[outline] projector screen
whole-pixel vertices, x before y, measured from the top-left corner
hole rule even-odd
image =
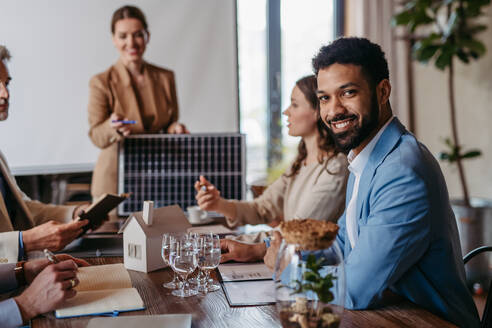
[[[24,0],[2,2],[0,13],[0,43],[10,50],[12,58],[7,64],[11,77],[9,118],[0,124],[0,149],[6,157],[13,171],[16,175],[78,172],[91,170],[100,151],[89,140],[87,112],[89,79],[94,75],[104,71],[118,59],[118,54],[111,41],[110,23],[112,12],[129,1],[111,0]],[[239,132],[238,110],[236,23],[235,1],[215,0],[198,1],[192,0],[141,0],[131,3],[141,8],[147,17],[151,38],[144,57],[148,62],[173,70],[176,78],[181,122],[185,123],[191,132]]]

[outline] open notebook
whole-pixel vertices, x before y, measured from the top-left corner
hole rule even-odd
[[[121,312],[145,309],[144,304],[137,290],[132,287],[131,280],[129,275],[123,264],[110,264],[104,265],[85,267],[80,267],[77,274],[80,284],[76,287],[77,295],[73,298],[67,300],[62,307],[55,311],[55,317],[62,318],[89,315],[97,315],[111,313],[116,315]]]

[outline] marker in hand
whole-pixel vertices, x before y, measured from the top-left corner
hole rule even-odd
[[[112,123],[116,123],[129,124],[135,124],[138,122],[135,120],[112,120]]]

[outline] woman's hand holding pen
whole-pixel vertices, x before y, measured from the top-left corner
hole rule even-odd
[[[196,181],[194,186],[196,191],[198,192],[195,198],[196,198],[197,202],[201,209],[208,211],[215,211],[219,210],[219,204],[221,200],[220,191],[203,176],[200,176],[199,181]]]
[[[115,129],[119,134],[123,136],[127,136],[131,134],[131,130],[129,124],[126,124],[120,121],[128,121],[128,118],[124,118],[120,115],[115,113],[112,113],[109,120],[109,125],[110,123],[111,128]]]
[[[236,207],[234,203],[221,197],[220,196],[220,191],[203,176],[200,176],[199,181],[196,181],[194,186],[197,192],[196,198],[198,206],[202,209],[208,211],[214,211],[219,213],[227,217],[234,219],[236,215]]]

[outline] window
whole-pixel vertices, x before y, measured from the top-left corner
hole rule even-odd
[[[247,153],[247,179],[248,183],[260,178],[267,170],[267,154],[266,141],[268,136],[267,125],[267,102],[266,93],[267,73],[266,34],[266,0],[237,0],[238,39],[238,54],[240,102],[240,131],[246,135]]]
[[[336,4],[341,1],[315,0],[237,0],[239,82],[241,132],[246,134],[247,152],[247,183],[267,177],[267,160],[269,153],[276,150],[268,146],[269,136],[280,131],[273,131],[269,124],[270,93],[280,92],[280,106],[282,111],[289,105],[291,91],[298,79],[312,73],[311,60],[321,46],[333,40],[336,34],[335,29]],[[282,152],[284,167],[291,161],[296,152],[299,139],[287,135],[286,118],[282,116],[281,123]],[[280,61],[280,71],[276,72],[271,66],[277,66],[275,60]],[[280,54],[280,58],[268,58],[269,54]],[[279,84],[274,80],[280,76]],[[275,64],[269,66],[268,61]],[[277,86],[281,90],[274,90]]]
[[[141,259],[141,245],[138,244],[128,243],[128,257],[130,258]]]
[[[296,81],[300,78],[313,73],[312,69],[311,60],[317,52],[321,46],[331,42],[334,38],[333,9],[333,1],[319,0],[300,1],[296,0],[283,0],[281,3],[281,37],[282,71],[281,75],[282,97],[282,108],[284,109],[289,106],[291,93]],[[296,154],[299,138],[289,136],[286,122],[287,118],[282,114],[282,129],[284,152],[284,160],[290,162]]]

